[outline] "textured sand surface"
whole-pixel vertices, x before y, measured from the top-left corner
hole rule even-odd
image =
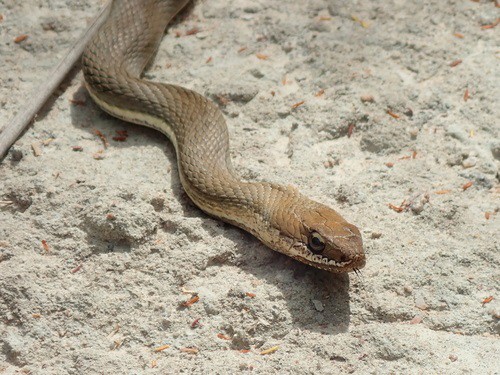
[[[401,373],[496,374],[500,360],[499,252],[500,248],[500,129],[499,26],[500,9],[493,1],[319,0],[302,1],[201,0],[185,18],[168,31],[146,78],[185,85],[213,99],[227,116],[234,164],[243,177],[292,184],[315,199],[335,207],[362,231],[369,260],[361,275],[328,275],[267,249],[249,234],[206,216],[190,202],[180,186],[173,149],[164,135],[117,120],[99,111],[85,92],[80,73],[72,76],[0,164],[0,374],[236,373],[358,374]],[[40,83],[97,12],[101,0],[0,0],[0,127],[30,99],[28,93]],[[103,133],[109,144],[106,149],[95,131]],[[21,34],[29,35],[25,41],[13,42]]]

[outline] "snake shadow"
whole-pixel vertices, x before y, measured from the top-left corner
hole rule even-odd
[[[155,130],[121,121],[104,113],[94,104],[83,86],[73,95],[76,102],[84,101],[85,105],[71,105],[72,126],[86,131],[95,137],[95,128],[99,129],[106,134],[113,134],[117,130],[127,129],[132,136],[125,142],[112,142],[111,147],[125,150],[130,147],[135,147],[156,145],[162,149],[172,166],[170,187],[173,195],[182,202],[184,216],[190,217],[204,217],[202,228],[214,237],[222,236],[234,243],[234,257],[226,262],[238,267],[245,273],[249,275],[248,279],[257,279],[261,283],[275,286],[280,292],[264,298],[286,305],[285,319],[283,324],[288,327],[290,323],[294,328],[328,334],[338,334],[348,331],[351,317],[349,288],[350,284],[349,274],[333,274],[308,266],[269,249],[253,236],[238,228],[215,219],[207,215],[194,205],[182,188],[178,174],[174,148],[165,136]],[[212,265],[218,267],[225,263]],[[92,238],[87,239],[92,242]]]

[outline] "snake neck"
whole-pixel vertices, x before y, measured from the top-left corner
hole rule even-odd
[[[298,210],[303,199],[307,199],[294,188],[266,182],[252,182],[242,181],[234,174],[227,175],[224,179],[229,184],[214,186],[215,190],[207,189],[205,184],[202,189],[197,189],[194,182],[185,180],[190,178],[181,172],[180,176],[184,186],[189,186],[186,192],[196,205],[210,215],[250,232],[262,242],[273,249],[283,252],[293,244],[292,240],[277,244],[277,240],[283,241],[284,235],[300,233],[300,222],[294,218],[293,213]],[[302,240],[307,240],[305,235]]]
[[[95,38],[90,43],[83,55],[83,71],[87,87],[92,97],[101,108],[115,117],[156,129],[167,135],[175,146],[181,182],[188,195],[201,209],[211,215],[249,231],[268,244],[267,234],[262,235],[264,228],[274,228],[275,216],[272,211],[280,202],[289,203],[285,197],[292,195],[283,187],[269,183],[243,182],[234,172],[229,155],[229,135],[223,114],[213,103],[194,91],[174,85],[148,81],[141,78],[142,71],[154,54],[168,22],[187,1],[183,0],[144,0],[144,5],[137,9],[132,0],[114,1],[109,18]]]

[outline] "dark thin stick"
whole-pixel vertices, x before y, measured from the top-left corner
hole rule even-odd
[[[34,99],[25,102],[23,107],[17,115],[8,123],[0,129],[0,159],[3,157],[11,146],[40,110],[61,83],[80,57],[87,44],[104,22],[108,14],[111,1],[109,1],[100,11],[96,18],[73,45],[63,59],[51,73],[49,77],[36,89],[30,97]]]

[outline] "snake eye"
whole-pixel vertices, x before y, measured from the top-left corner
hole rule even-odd
[[[322,252],[325,248],[325,243],[321,235],[317,232],[311,232],[311,233],[308,240],[308,246],[311,251],[316,254],[318,254]]]

